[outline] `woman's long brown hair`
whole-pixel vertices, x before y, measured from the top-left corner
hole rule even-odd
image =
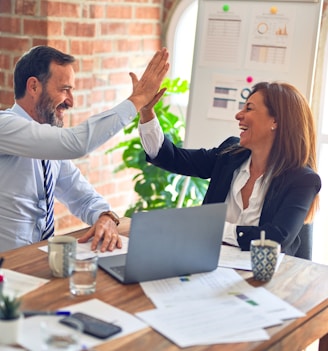
[[[271,170],[271,175],[273,178],[278,176],[287,170],[290,169],[308,166],[316,172],[317,171],[316,146],[316,133],[315,124],[312,112],[306,99],[300,91],[295,87],[287,83],[274,82],[270,83],[262,82],[254,86],[250,95],[256,92],[260,92],[264,98],[264,102],[270,114],[275,120],[277,124],[276,134],[268,160],[267,169]],[[308,212],[305,223],[311,222],[318,207],[319,197],[317,194]]]

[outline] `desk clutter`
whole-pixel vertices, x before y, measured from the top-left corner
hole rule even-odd
[[[214,344],[267,340],[269,336],[265,329],[272,326],[282,324],[284,320],[302,317],[305,314],[262,287],[252,287],[233,268],[219,267],[211,272],[145,282],[140,284],[144,293],[153,303],[156,308],[137,313],[133,315],[90,296],[89,300],[79,303],[66,306],[62,314],[81,312],[104,321],[115,324],[122,330],[110,337],[103,339],[98,338],[82,333],[79,338],[79,346],[78,350],[91,348],[115,338],[121,337],[148,327],[152,328],[180,347]],[[58,328],[71,328],[59,322],[64,317],[58,313],[46,313],[41,311],[27,318],[23,318],[18,343],[27,350],[40,350],[42,341],[41,326],[50,318],[58,324]],[[26,293],[41,287],[49,281],[9,270],[4,270],[4,274],[8,282],[7,291],[15,292],[23,298]]]
[[[263,287],[252,287],[233,269],[219,267],[212,272],[141,283],[144,292],[152,301],[157,308],[152,310],[142,312],[135,314],[153,328],[169,339],[180,347],[214,344],[266,340],[270,338],[264,328],[282,324],[284,320],[302,317],[305,314],[271,293]]]
[[[142,329],[147,328],[147,324],[146,324],[133,315],[112,306],[97,299],[91,298],[90,300],[65,307],[65,310],[74,313],[83,313],[109,323],[113,323],[121,328],[121,331],[108,338],[102,338],[94,337],[82,332],[79,336],[79,347],[73,351],[88,350],[109,340],[127,335],[138,331]],[[54,319],[57,325],[57,330],[68,330],[71,334],[72,328],[61,323],[63,316],[49,316],[38,315],[24,319],[19,340],[19,344],[23,346],[27,350],[41,350],[42,338],[40,325],[49,318]],[[69,348],[61,348],[65,350],[72,350]]]

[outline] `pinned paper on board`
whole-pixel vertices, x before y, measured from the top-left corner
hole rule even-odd
[[[241,108],[248,96],[252,86],[261,81],[283,81],[296,86],[310,101],[313,88],[315,60],[318,47],[318,40],[323,0],[264,1],[252,0],[199,0],[194,53],[193,60],[189,99],[186,117],[186,129],[184,147],[189,148],[210,148],[218,146],[223,140],[231,136],[239,136],[238,123],[235,119],[235,115]],[[305,41],[307,45],[307,50],[303,50]]]

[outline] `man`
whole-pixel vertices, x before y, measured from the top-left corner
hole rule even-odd
[[[73,66],[74,58],[46,45],[33,48],[19,59],[14,70],[14,81],[15,103],[11,109],[0,112],[0,251],[8,250],[45,239],[53,234],[53,194],[76,216],[92,227],[79,241],[86,242],[93,236],[92,249],[96,248],[101,241],[100,251],[112,250],[116,247],[120,248],[122,244],[117,231],[118,218],[103,197],[98,194],[69,159],[78,158],[100,146],[131,121],[140,109],[163,94],[163,90],[158,89],[169,68],[167,50],[164,48],[155,53],[139,81],[134,73],[130,73],[133,87],[132,93],[128,99],[112,109],[91,117],[80,125],[70,128],[58,128],[64,125],[65,110],[73,106],[74,72]]]

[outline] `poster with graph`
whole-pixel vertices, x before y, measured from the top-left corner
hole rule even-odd
[[[259,1],[235,0],[226,1],[218,0],[199,0],[194,54],[187,117],[185,146],[194,148],[203,147],[215,147],[227,137],[231,135],[239,136],[238,125],[235,120],[235,115],[243,106],[253,85],[260,81],[271,81],[276,80],[288,82],[298,87],[310,101],[312,91],[320,22],[322,7],[322,0]]]

